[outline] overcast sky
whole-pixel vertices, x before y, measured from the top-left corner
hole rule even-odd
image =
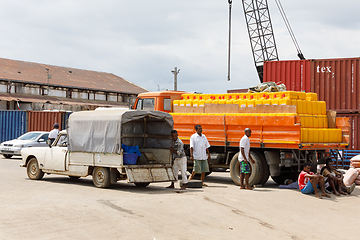
[[[228,4],[228,0],[139,0],[135,1],[123,0],[104,0],[100,1],[84,0],[17,0],[7,1],[1,0],[0,15],[0,57],[28,61],[92,70],[110,72],[122,77],[151,91],[157,90],[159,85],[161,89],[173,89],[173,75],[171,71],[175,66],[181,69],[178,78],[178,90],[205,92],[224,92],[228,89],[246,88],[259,83],[252,56],[241,0],[233,0],[233,19],[231,81],[227,83]],[[309,59],[349,57],[360,57],[360,0],[303,0],[299,1],[283,0],[282,3],[304,55]],[[297,59],[297,53],[273,0],[268,0],[280,59]]]

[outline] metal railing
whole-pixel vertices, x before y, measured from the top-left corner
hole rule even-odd
[[[355,156],[360,155],[360,150],[338,150],[340,151],[334,150],[330,150],[331,156],[332,160],[333,159],[335,167],[338,168],[348,169],[350,166],[350,159],[354,157]]]

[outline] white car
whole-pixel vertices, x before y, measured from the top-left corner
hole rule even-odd
[[[24,134],[16,139],[10,140],[11,141],[6,141],[0,144],[0,154],[1,154],[6,158],[10,158],[13,156],[21,156],[21,152],[22,148],[31,147],[47,147],[49,146],[45,143],[48,139],[49,132],[41,131],[33,131]]]

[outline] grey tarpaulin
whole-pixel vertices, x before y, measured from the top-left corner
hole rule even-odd
[[[157,111],[137,111],[125,109],[108,110],[75,112],[69,117],[67,130],[69,141],[69,151],[76,152],[114,153],[120,153],[121,149],[121,136],[122,132],[136,134],[143,134],[144,124],[139,123],[139,120],[146,118],[150,120],[147,124],[147,134],[161,134],[165,135],[169,134],[173,127],[173,120],[170,114]],[[149,147],[159,147],[164,148],[170,147],[166,139],[162,140],[148,138],[147,140]],[[129,145],[142,142],[138,140],[130,144],[128,139],[124,144]],[[155,121],[156,119],[161,121]]]

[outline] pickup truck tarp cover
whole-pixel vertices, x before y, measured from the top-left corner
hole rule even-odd
[[[111,153],[121,153],[121,134],[151,134],[166,135],[170,136],[170,133],[173,128],[173,120],[171,115],[167,113],[156,111],[137,111],[125,109],[102,110],[75,112],[69,117],[67,130],[69,142],[68,147],[71,152]],[[151,146],[146,146],[147,147],[170,148],[171,142],[169,139],[159,138],[147,140]],[[129,145],[137,145],[146,141],[135,138],[122,143]],[[145,118],[150,119],[146,123],[146,127],[144,127],[144,121],[139,121]]]

